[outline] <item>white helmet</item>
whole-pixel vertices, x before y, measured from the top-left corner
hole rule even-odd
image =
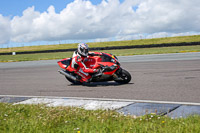
[[[78,53],[82,56],[86,56],[84,57],[88,56],[89,49],[87,44],[83,43],[79,43],[78,46]]]

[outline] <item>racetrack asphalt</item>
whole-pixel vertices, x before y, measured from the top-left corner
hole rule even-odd
[[[64,76],[59,74],[57,71],[59,68],[57,64],[57,60],[43,61],[18,62],[14,63],[0,63],[0,95],[9,95],[32,96],[45,96],[68,97],[102,98],[115,99],[149,100],[158,101],[187,102],[200,103],[200,66],[200,53],[183,53],[179,54],[173,54],[151,55],[144,55],[119,57],[122,67],[131,73],[132,79],[130,83],[124,85],[120,85],[114,82],[109,82],[93,83],[87,86],[73,85],[66,80]]]

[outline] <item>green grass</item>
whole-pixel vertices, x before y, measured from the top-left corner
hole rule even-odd
[[[0,103],[0,133],[27,133],[31,132],[36,133],[72,133],[132,133],[134,132],[141,133],[145,132],[152,133],[158,132],[175,133],[179,132],[184,133],[195,133],[200,132],[200,125],[199,127],[200,120],[200,116],[191,116],[186,118],[182,118],[174,119],[168,117],[151,114],[140,117],[136,117],[129,115],[125,116],[115,111],[107,110],[85,110],[81,108],[67,107],[49,107],[42,105],[15,105],[4,103]]]
[[[173,43],[190,42],[200,42],[200,35],[196,35],[194,36],[190,36],[172,37],[160,38],[148,39],[132,40],[124,41],[120,41],[102,42],[97,42],[89,43],[87,44],[91,47],[104,47],[119,46],[123,46],[140,45],[158,44],[167,43]],[[18,47],[10,48],[0,48],[0,53],[9,52],[14,52],[31,51],[36,51],[47,50],[64,49],[77,48],[77,43],[73,43],[75,44],[65,44],[53,45],[35,46]]]
[[[200,47],[199,45],[197,46],[188,46],[170,47],[152,48],[133,49],[112,50],[103,50],[100,52],[105,52],[114,54],[117,56],[134,55],[154,54],[172,53],[176,53],[193,52],[200,52]],[[71,57],[73,52],[58,52],[56,53],[48,53],[34,54],[30,54],[12,55],[0,55],[0,62],[8,62],[25,61],[42,60],[56,59],[60,59],[64,58]]]

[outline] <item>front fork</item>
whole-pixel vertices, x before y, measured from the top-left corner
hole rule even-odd
[[[121,78],[122,72],[122,68],[120,66],[119,68],[113,75],[114,80],[120,80]]]

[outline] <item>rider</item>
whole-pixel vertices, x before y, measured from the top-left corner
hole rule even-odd
[[[84,43],[79,43],[78,46],[77,52],[76,50],[73,54],[72,62],[72,66],[70,66],[76,69],[80,67],[79,72],[80,72],[87,75],[87,73],[96,73],[95,76],[99,75],[100,71],[101,70],[97,69],[87,68],[85,64],[84,65],[84,61],[87,61],[87,58],[89,51],[88,45]],[[83,75],[79,73],[79,74],[82,78],[83,80],[84,78],[84,76]]]

